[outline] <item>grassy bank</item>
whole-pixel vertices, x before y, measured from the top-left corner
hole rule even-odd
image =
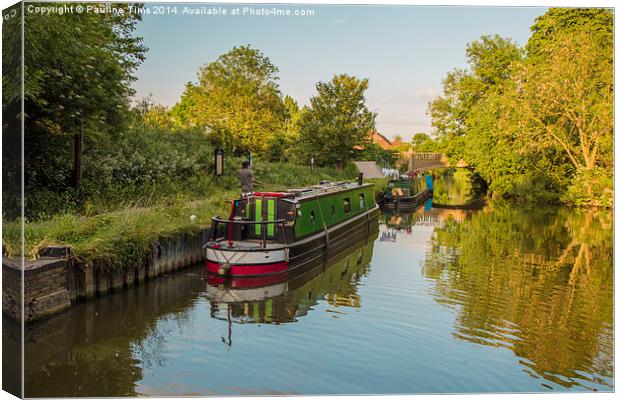
[[[211,180],[212,177],[192,178],[192,182],[201,187],[191,195],[185,193],[175,196],[161,197],[157,204],[144,207],[143,204],[151,200],[145,199],[118,210],[91,215],[87,213],[66,213],[57,215],[45,220],[35,221],[26,221],[24,235],[26,258],[36,258],[40,248],[52,245],[63,245],[71,247],[75,255],[84,262],[100,260],[110,267],[120,269],[124,266],[144,262],[150,248],[160,239],[185,234],[194,234],[210,225],[210,219],[216,215],[226,215],[229,205],[225,202],[239,196],[238,184],[235,177],[235,170],[230,169],[228,174],[216,180]],[[255,190],[273,190],[311,185],[323,180],[343,180],[352,179],[356,173],[354,168],[349,167],[342,171],[325,168],[316,168],[313,172],[307,167],[281,163],[270,163],[256,162],[254,169],[258,183]],[[4,224],[3,247],[8,256],[17,257],[20,253],[20,222],[9,222]],[[193,223],[190,219],[191,215],[197,216]]]

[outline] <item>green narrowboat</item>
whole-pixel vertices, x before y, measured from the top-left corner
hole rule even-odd
[[[355,242],[368,236],[377,222],[380,212],[375,200],[373,184],[359,182],[323,182],[313,187],[273,192],[253,192],[233,201],[229,218],[213,217],[210,240],[205,244],[207,271],[221,276],[244,277],[257,277],[284,273],[325,256],[329,252],[338,252]]]
[[[387,185],[387,189],[381,201],[383,207],[389,209],[409,209],[417,206],[427,199],[430,194],[430,189],[427,185],[427,180],[423,175],[422,177],[404,178],[390,180]]]

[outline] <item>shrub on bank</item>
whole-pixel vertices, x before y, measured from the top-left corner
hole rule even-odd
[[[76,189],[70,185],[70,170],[64,171],[64,184],[49,185],[32,178],[27,184],[25,194],[25,211],[27,219],[45,219],[59,213],[90,213],[107,212],[131,204],[147,206],[157,200],[178,192],[191,193],[200,177],[211,176],[213,148],[202,132],[196,130],[172,131],[165,131],[150,127],[138,126],[116,135],[113,141],[98,140],[86,142],[83,160],[83,176],[80,184]],[[190,178],[195,178],[194,182],[185,182]],[[201,191],[200,184],[195,189]]]

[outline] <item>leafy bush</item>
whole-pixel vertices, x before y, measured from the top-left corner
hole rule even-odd
[[[613,199],[614,195],[613,190],[613,178],[607,169],[596,167],[592,169],[579,169],[573,178],[570,185],[561,198],[563,202],[581,207],[587,206],[594,207],[613,207]]]
[[[43,219],[59,213],[93,213],[110,211],[118,207],[130,205],[148,206],[159,200],[180,192],[186,193],[201,192],[207,178],[212,175],[213,148],[201,131],[164,131],[143,126],[139,126],[117,134],[117,139],[110,143],[102,140],[87,143],[83,163],[83,178],[78,188],[73,188],[67,184],[45,185],[34,180],[26,187],[25,210],[27,219]],[[64,174],[70,174],[68,169]]]

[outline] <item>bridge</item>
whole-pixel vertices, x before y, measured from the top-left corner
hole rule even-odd
[[[441,153],[424,153],[409,151],[401,154],[401,158],[399,161],[402,163],[406,162],[408,166],[408,171],[414,171],[423,172],[432,169],[450,167],[451,165],[446,155]]]
[[[453,166],[457,168],[465,168],[469,166],[463,159],[459,160],[456,164],[452,165],[446,155],[441,153],[417,152],[409,151],[400,153],[397,163],[397,168],[406,163],[408,167],[408,171],[417,171],[421,173],[436,168],[444,168]],[[378,161],[356,161],[355,163],[359,172],[363,173],[365,178],[381,178],[385,177],[380,165],[385,164],[382,159]]]

